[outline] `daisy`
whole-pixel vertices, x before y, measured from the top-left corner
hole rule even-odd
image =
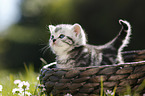
[[[21,81],[22,80],[16,80],[15,79],[14,84],[18,85]]]
[[[2,91],[3,87],[4,86],[0,85],[0,91]]]
[[[13,94],[18,94],[22,93],[23,89],[18,88],[14,88],[12,91]]]
[[[106,95],[111,95],[111,96],[115,93],[109,90],[107,90],[106,93]]]
[[[30,83],[29,85],[28,80],[27,82],[23,81],[19,83],[18,87],[21,88],[25,90],[29,90]]]
[[[63,96],[73,96],[71,94],[67,93],[67,94]]]

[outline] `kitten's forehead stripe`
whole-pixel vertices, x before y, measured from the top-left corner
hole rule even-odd
[[[55,29],[55,33],[57,33],[60,29],[61,31],[62,27],[58,27]]]

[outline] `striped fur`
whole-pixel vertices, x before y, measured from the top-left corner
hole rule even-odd
[[[122,63],[124,62],[122,58],[121,51],[122,51],[124,47],[126,47],[129,42],[131,33],[131,28],[130,24],[126,21],[122,20],[119,20],[119,22],[122,27],[119,33],[113,40],[106,44],[101,46],[97,46],[86,44],[86,40],[85,33],[81,26],[78,24],[71,25],[63,24],[55,26],[51,25],[49,27],[51,34],[51,38],[49,42],[50,46],[52,50],[56,55],[56,60],[58,69],[59,68],[69,68],[80,67],[93,66],[97,66],[110,64]]]

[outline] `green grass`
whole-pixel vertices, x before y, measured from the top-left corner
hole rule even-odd
[[[3,95],[1,96],[18,96],[17,94],[13,94],[12,91],[14,88],[18,88],[18,85],[14,84],[14,82],[15,80],[28,81],[28,82],[30,85],[29,90],[26,90],[29,92],[33,95],[37,96],[41,96],[37,94],[39,94],[39,89],[37,89],[37,85],[39,84],[39,80],[37,80],[37,78],[39,75],[39,73],[35,73],[34,71],[34,67],[32,66],[28,66],[30,67],[25,66],[25,72],[22,72],[12,73],[7,70],[0,70],[0,85],[4,86],[3,87],[1,92],[0,93],[1,94]],[[45,96],[44,94],[43,96]]]

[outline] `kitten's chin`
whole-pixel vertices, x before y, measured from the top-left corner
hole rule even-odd
[[[61,55],[67,54],[70,50],[71,50],[73,49],[69,46],[63,46],[53,45],[54,46],[51,46],[52,51],[53,49],[53,53],[60,56]]]

